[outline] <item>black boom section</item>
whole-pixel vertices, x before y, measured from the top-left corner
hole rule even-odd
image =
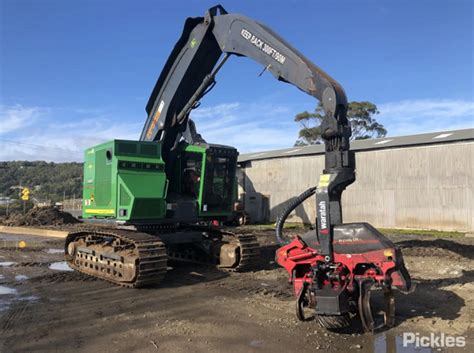
[[[328,150],[342,149],[346,151],[349,147],[348,141],[350,134],[350,128],[346,119],[347,99],[344,91],[338,83],[277,34],[264,25],[244,16],[236,14],[229,14],[219,5],[207,11],[204,17],[190,18],[186,20],[183,32],[170,55],[149,99],[146,109],[148,117],[143,129],[140,139],[147,141],[162,140],[164,153],[174,145],[176,137],[185,130],[189,111],[194,107],[205,92],[214,82],[214,75],[229,55],[246,56],[261,64],[279,80],[289,83],[321,101],[328,118],[325,124],[326,128],[322,137],[328,140],[338,140],[328,145]],[[223,52],[227,55],[216,68],[217,63]]]
[[[229,14],[215,17],[213,32],[222,51],[251,58],[260,63],[279,80],[290,83],[322,102],[326,111],[334,115],[339,104],[343,110],[347,104],[346,96],[341,86],[333,79],[277,34],[264,25],[244,16],[236,14]]]
[[[148,141],[161,140],[161,133],[166,132],[167,137],[164,141],[163,151],[167,151],[174,144],[177,134],[186,130],[186,124],[177,124],[176,117],[196,91],[207,74],[212,70],[222,53],[210,30],[209,24],[205,24],[204,17],[187,19],[181,36],[170,55],[149,99],[146,109],[148,116],[139,140]]]

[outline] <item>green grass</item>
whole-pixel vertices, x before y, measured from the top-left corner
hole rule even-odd
[[[392,235],[412,235],[429,236],[441,238],[460,237],[464,237],[466,233],[465,232],[449,231],[428,230],[412,229],[385,228],[376,228],[381,232],[385,234]],[[247,225],[244,227],[251,229],[259,231],[267,231],[275,229],[275,223],[266,223],[264,224],[257,224]],[[310,225],[305,225],[301,223],[296,223],[286,222],[283,229],[294,230],[298,229],[301,230],[308,229]]]
[[[441,238],[458,237],[464,237],[466,233],[465,232],[449,231],[428,230],[412,229],[385,228],[376,228],[380,231],[385,234],[392,235],[412,235],[429,236]],[[275,223],[266,223],[264,224],[254,224],[245,226],[246,228],[253,229],[259,231],[267,231],[275,229]],[[301,223],[294,223],[286,222],[283,229],[294,230],[299,229],[301,230],[308,229],[310,225],[305,225]]]
[[[255,224],[244,226],[247,228],[249,228],[262,231],[267,230],[274,230],[277,224],[273,223],[266,223],[264,224]],[[301,223],[295,223],[285,222],[284,227],[284,229],[305,229],[309,228],[309,225],[305,225]]]
[[[449,237],[464,237],[466,232],[449,231],[427,230],[404,229],[392,228],[378,228],[378,230],[385,234],[400,235],[413,235],[430,236],[442,238]]]

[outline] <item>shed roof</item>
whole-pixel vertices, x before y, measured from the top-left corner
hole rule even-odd
[[[422,145],[441,144],[465,141],[474,141],[474,128],[468,129],[446,131],[413,135],[399,136],[374,139],[356,140],[351,142],[351,149],[355,151],[359,151],[385,149],[408,147]],[[310,155],[324,154],[324,144],[303,146],[297,146],[290,148],[275,150],[241,154],[238,159],[239,162],[245,162],[255,160]]]

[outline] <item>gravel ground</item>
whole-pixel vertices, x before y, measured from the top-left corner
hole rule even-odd
[[[354,333],[338,334],[326,331],[313,321],[298,322],[294,313],[294,303],[285,272],[273,262],[275,247],[273,232],[256,227],[245,227],[245,232],[252,231],[257,234],[262,245],[262,265],[257,271],[246,273],[227,273],[210,267],[179,264],[172,264],[162,285],[147,289],[126,289],[70,271],[63,262],[62,241],[36,237],[0,235],[0,352],[225,352],[313,352],[317,350],[332,352],[437,352],[437,348],[416,350],[412,346],[402,347],[401,335],[405,332],[413,332],[422,335],[432,332],[466,337],[467,346],[463,348],[442,348],[438,350],[449,352],[473,352],[473,291],[474,239],[461,237],[435,238],[429,236],[391,235],[392,239],[402,247],[407,266],[413,278],[419,282],[416,292],[409,295],[397,295],[397,325],[392,329],[375,335]],[[26,248],[17,247],[19,240],[26,241]]]

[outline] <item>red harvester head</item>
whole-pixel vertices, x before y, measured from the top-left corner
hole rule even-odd
[[[367,223],[353,223],[334,226],[333,252],[333,262],[328,263],[320,253],[320,244],[315,231],[311,231],[301,236],[296,237],[292,242],[277,249],[276,261],[288,271],[295,295],[297,299],[297,315],[300,320],[305,320],[304,309],[309,308],[313,309],[320,324],[329,329],[336,329],[348,326],[350,318],[355,314],[359,314],[364,331],[373,331],[375,327],[370,306],[370,290],[378,288],[383,290],[385,298],[384,325],[393,327],[395,316],[394,298],[392,289],[396,288],[405,293],[413,290],[410,277],[405,267],[401,251],[388,239],[376,229]]]

